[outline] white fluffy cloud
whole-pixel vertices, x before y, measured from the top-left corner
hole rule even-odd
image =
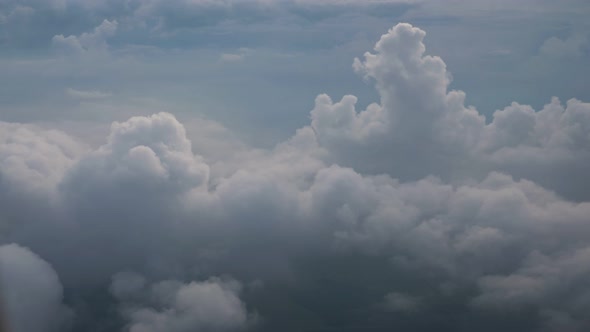
[[[187,139],[184,127],[172,116],[166,113],[162,113],[147,117],[135,117],[123,123],[113,123],[111,133],[106,144],[81,159],[71,171],[71,177],[66,180],[73,182],[79,180],[83,185],[87,180],[94,179],[105,185],[127,182],[131,185],[143,186],[156,185],[161,191],[167,187],[174,192],[181,192],[198,186],[207,182],[209,168],[191,151],[191,142]]]
[[[374,81],[381,98],[380,104],[372,104],[360,112],[355,111],[356,97],[348,95],[335,104],[327,95],[318,96],[312,115],[312,126],[320,145],[328,149],[337,163],[351,166],[363,172],[386,173],[398,178],[414,180],[433,174],[447,179],[464,177],[496,170],[538,181],[549,188],[569,197],[580,199],[588,198],[584,189],[589,184],[583,180],[584,166],[590,161],[588,132],[590,124],[590,104],[573,99],[564,106],[555,98],[538,113],[528,106],[514,103],[509,107],[495,112],[489,124],[475,109],[464,105],[465,93],[461,91],[449,91],[450,76],[442,59],[425,54],[424,31],[406,24],[398,24],[380,39],[375,48],[376,54],[366,53],[364,61],[355,58],[354,68],[366,78]]]

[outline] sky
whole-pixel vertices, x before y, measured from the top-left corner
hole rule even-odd
[[[590,155],[590,3],[585,0],[444,0],[1,0],[0,9],[0,301],[11,332],[53,332],[406,331],[411,332],[448,331],[581,332],[590,330],[590,179],[587,175]]]

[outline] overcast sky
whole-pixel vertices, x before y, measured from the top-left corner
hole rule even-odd
[[[449,331],[580,332],[590,330],[590,176],[590,2],[583,0],[439,0],[1,0],[0,9],[0,295],[12,332],[375,331]]]

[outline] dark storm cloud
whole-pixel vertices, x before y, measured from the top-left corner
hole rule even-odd
[[[489,122],[475,108],[465,106],[465,92],[448,89],[451,77],[442,58],[426,54],[423,31],[408,24],[398,24],[381,37],[373,51],[354,61],[354,69],[375,87],[381,99],[361,111],[356,110],[357,97],[349,95],[334,103],[328,95],[318,95],[309,125],[300,128],[291,138],[268,150],[251,149],[228,138],[215,139],[235,155],[202,147],[212,129],[204,125],[192,143],[184,126],[168,112],[113,123],[105,144],[89,150],[64,134],[22,124],[0,123],[0,189],[9,204],[2,202],[3,243],[18,243],[31,249],[7,244],[9,254],[15,248],[53,280],[39,289],[50,298],[41,312],[56,312],[68,305],[75,314],[68,318],[75,330],[171,331],[300,330],[348,329],[352,330],[493,331],[583,330],[590,326],[585,314],[590,307],[587,289],[590,237],[588,180],[583,177],[589,158],[590,104],[571,99],[564,105],[556,99],[539,111],[516,103],[495,113]],[[4,287],[21,287],[21,278],[9,278]],[[83,315],[91,307],[101,314]],[[118,323],[104,329],[105,321]]]

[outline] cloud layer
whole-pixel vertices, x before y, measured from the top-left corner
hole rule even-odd
[[[324,94],[317,96],[309,125],[300,128],[290,139],[268,150],[251,149],[224,137],[229,152],[208,150],[199,142],[190,142],[185,127],[169,112],[113,123],[105,144],[91,150],[63,133],[23,124],[0,123],[0,210],[2,273],[10,275],[4,283],[36,292],[42,307],[26,308],[27,302],[5,295],[7,306],[22,302],[23,308],[7,310],[17,325],[32,310],[42,323],[55,318],[54,312],[72,308],[71,330],[119,330],[136,332],[183,331],[290,330],[354,329],[358,330],[469,331],[582,331],[590,327],[586,313],[590,307],[590,294],[587,290],[590,241],[590,181],[584,176],[590,157],[590,104],[573,99],[563,104],[555,98],[540,110],[516,103],[495,112],[490,120],[465,103],[465,92],[450,89],[451,76],[441,58],[426,54],[424,30],[402,23],[389,30],[362,59],[355,59],[353,69],[377,89],[380,99],[363,110],[356,110],[357,97],[349,95],[336,102]],[[53,42],[91,49],[117,25],[106,21],[92,33]],[[51,331],[52,321],[26,331]]]

